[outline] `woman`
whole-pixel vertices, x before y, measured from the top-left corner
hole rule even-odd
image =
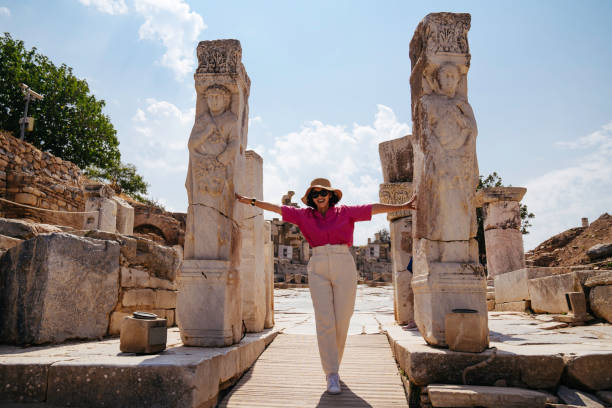
[[[332,188],[330,181],[322,177],[313,180],[301,200],[309,208],[298,208],[284,205],[280,206],[235,194],[238,201],[280,214],[283,220],[297,225],[305,238],[314,250],[307,267],[310,292],[314,307],[318,346],[322,365],[327,381],[327,391],[333,395],[341,392],[338,373],[344,349],[350,321],[354,308],[357,283],[357,273],[354,261],[349,249],[353,242],[354,223],[358,221],[370,221],[371,215],[401,210],[416,209],[414,195],[408,202],[399,205],[377,204],[358,205],[354,206],[336,205],[342,198],[341,190]]]

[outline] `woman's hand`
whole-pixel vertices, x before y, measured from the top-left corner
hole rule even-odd
[[[235,193],[235,197],[238,202],[245,204],[250,204],[252,200],[253,199],[245,196],[243,196],[237,193]]]
[[[417,197],[415,196],[417,195],[414,195],[410,198],[411,199],[403,204],[402,203],[402,208],[408,210],[416,210],[417,208],[415,202]]]
[[[243,204],[250,204],[261,209],[277,213],[277,214],[282,215],[282,211],[281,206],[252,198],[248,197],[235,193],[236,200]]]

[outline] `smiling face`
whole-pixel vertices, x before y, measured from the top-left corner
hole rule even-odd
[[[321,189],[322,188],[313,188],[310,193],[313,198],[313,201],[317,207],[318,212],[325,212],[329,207],[329,202],[331,194],[329,191]],[[313,196],[313,192],[315,196],[317,192],[318,193],[322,192],[327,193],[325,196],[319,195],[316,197]]]

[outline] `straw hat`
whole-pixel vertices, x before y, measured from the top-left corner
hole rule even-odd
[[[313,188],[319,188],[334,192],[337,196],[339,202],[343,194],[341,190],[332,188],[329,180],[324,178],[317,178],[312,180],[309,187],[304,195],[301,199],[304,204],[308,205],[307,202],[308,196],[310,192]]]

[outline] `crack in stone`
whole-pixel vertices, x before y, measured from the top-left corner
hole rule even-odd
[[[223,213],[218,209],[205,204],[199,203],[194,203],[190,205],[204,207],[212,209],[217,212],[222,216],[227,219],[231,221],[236,228],[240,228],[239,223],[239,222]]]

